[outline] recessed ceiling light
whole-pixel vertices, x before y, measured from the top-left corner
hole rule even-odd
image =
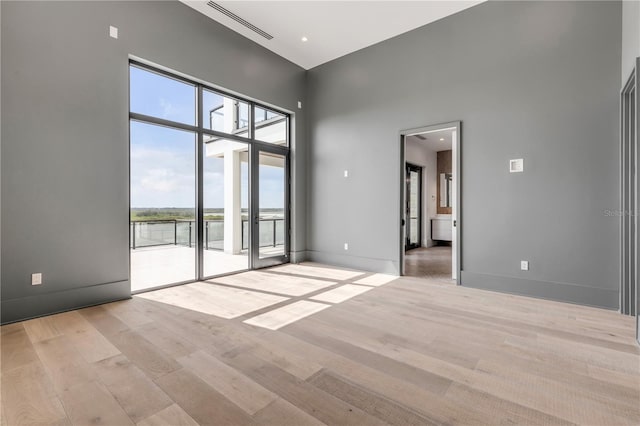
[[[440,141],[444,141],[445,139],[444,138],[440,138]]]
[[[305,36],[304,35],[301,39],[302,42],[307,42],[308,40],[309,39]]]

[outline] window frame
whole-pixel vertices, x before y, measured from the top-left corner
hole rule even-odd
[[[196,92],[195,101],[196,126],[131,111],[129,98],[129,121],[135,121],[188,131],[195,132],[197,145],[196,154],[196,202],[197,206],[196,219],[196,280],[203,280],[216,277],[204,275],[203,249],[204,221],[203,190],[204,152],[204,140],[206,136],[231,140],[247,144],[249,148],[249,158],[256,152],[266,151],[282,155],[286,158],[285,219],[286,224],[284,241],[285,253],[280,264],[289,260],[291,246],[291,174],[290,161],[292,128],[291,123],[291,114],[287,112],[250,99],[235,95],[200,81],[190,79],[133,59],[129,59],[128,66],[137,68],[182,82],[195,87]],[[204,126],[203,105],[204,90],[235,100],[232,111],[234,122],[239,122],[239,103],[245,103],[249,106],[248,111],[248,127],[241,130],[249,132],[246,138],[233,133],[228,133],[209,129]],[[275,113],[282,116],[259,122],[271,124],[281,120],[285,120],[285,144],[276,144],[255,139],[256,124],[254,118],[256,108]],[[252,167],[250,163],[249,168],[249,193],[252,198]],[[249,256],[249,270],[256,269],[252,256]],[[184,283],[173,283],[175,285]]]
[[[129,111],[129,118],[133,120],[158,124],[163,126],[192,131],[252,144],[280,147],[284,151],[289,151],[291,142],[291,114],[281,110],[247,98],[243,98],[207,84],[186,78],[132,59],[129,59],[129,67],[134,67],[173,79],[195,87],[196,91],[196,126],[144,114]],[[239,103],[245,103],[249,105],[248,129],[248,137],[237,136],[236,134],[223,132],[206,128],[203,124],[202,109],[203,93],[206,90],[231,99],[237,102],[233,107],[234,121],[239,122]],[[285,121],[286,132],[285,137],[285,143],[281,145],[265,142],[255,138],[255,127],[263,127],[262,123],[272,124],[281,120]],[[271,111],[282,116],[260,121],[258,126],[254,119],[255,109],[262,109],[267,112]]]

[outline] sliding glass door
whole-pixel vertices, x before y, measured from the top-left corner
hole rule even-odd
[[[130,177],[131,279],[133,292],[179,283],[209,278],[230,273],[288,262],[289,246],[289,115],[144,65],[132,62],[130,66]]]

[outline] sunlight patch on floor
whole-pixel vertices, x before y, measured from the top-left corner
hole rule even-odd
[[[371,286],[380,286],[386,284],[399,278],[398,276],[389,275],[385,274],[373,274],[373,275],[363,278],[354,282],[356,284],[366,285]]]
[[[330,307],[332,305],[306,301],[299,301],[289,305],[267,312],[244,321],[244,323],[272,330],[276,330],[318,312]]]
[[[352,279],[363,274],[364,272],[324,267],[312,266],[309,264],[304,262],[300,264],[287,264],[269,269],[269,271],[283,273],[301,275],[317,278],[321,278],[341,281]]]
[[[241,318],[247,324],[273,330],[286,326],[337,304],[345,302],[359,295],[395,280],[395,276],[383,274],[373,274],[357,280],[366,273],[362,272],[316,266],[312,264],[288,264],[273,268],[220,277],[204,282],[199,282],[143,293],[135,296],[227,319]]]
[[[358,295],[366,292],[373,289],[372,287],[356,285],[352,284],[346,284],[346,285],[338,287],[334,289],[330,290],[312,297],[309,299],[316,301],[334,303],[340,303],[350,299]]]
[[[235,286],[260,291],[276,293],[291,296],[300,296],[337,284],[336,282],[323,281],[309,278],[305,278],[283,275],[278,275],[267,272],[257,271],[251,271],[249,272],[213,279],[208,282]]]
[[[230,319],[250,313],[287,300],[289,298],[263,293],[209,284],[199,282],[158,290],[137,295],[139,297],[223,318]]]

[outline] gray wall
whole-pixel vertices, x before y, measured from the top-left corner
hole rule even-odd
[[[622,62],[621,66],[622,76],[622,84],[626,83],[631,73],[635,66],[635,59],[640,56],[640,1],[636,0],[632,1],[622,1]]]
[[[306,248],[306,184],[304,111],[297,109],[297,100],[305,101],[305,71],[178,2],[13,2],[1,1],[2,119],[1,198],[2,242],[1,277],[2,323],[129,296],[128,205],[128,55],[134,55],[200,79],[295,112],[294,229],[293,244],[294,256]],[[30,286],[31,272],[44,272],[44,286]],[[109,24],[119,28],[120,37],[117,41],[108,36]]]
[[[400,172],[399,130],[462,119],[462,285],[477,287],[612,308],[619,307],[618,219],[604,215],[604,211],[619,206],[618,109],[621,68],[621,2],[488,2],[318,67],[308,73],[310,108],[309,255],[311,259],[396,274],[399,270]],[[508,159],[523,157],[526,171],[521,174],[508,174]],[[520,260],[530,260],[530,272],[519,271]],[[351,178],[342,177],[342,170],[349,169]],[[343,250],[343,242],[349,242],[349,252]]]

